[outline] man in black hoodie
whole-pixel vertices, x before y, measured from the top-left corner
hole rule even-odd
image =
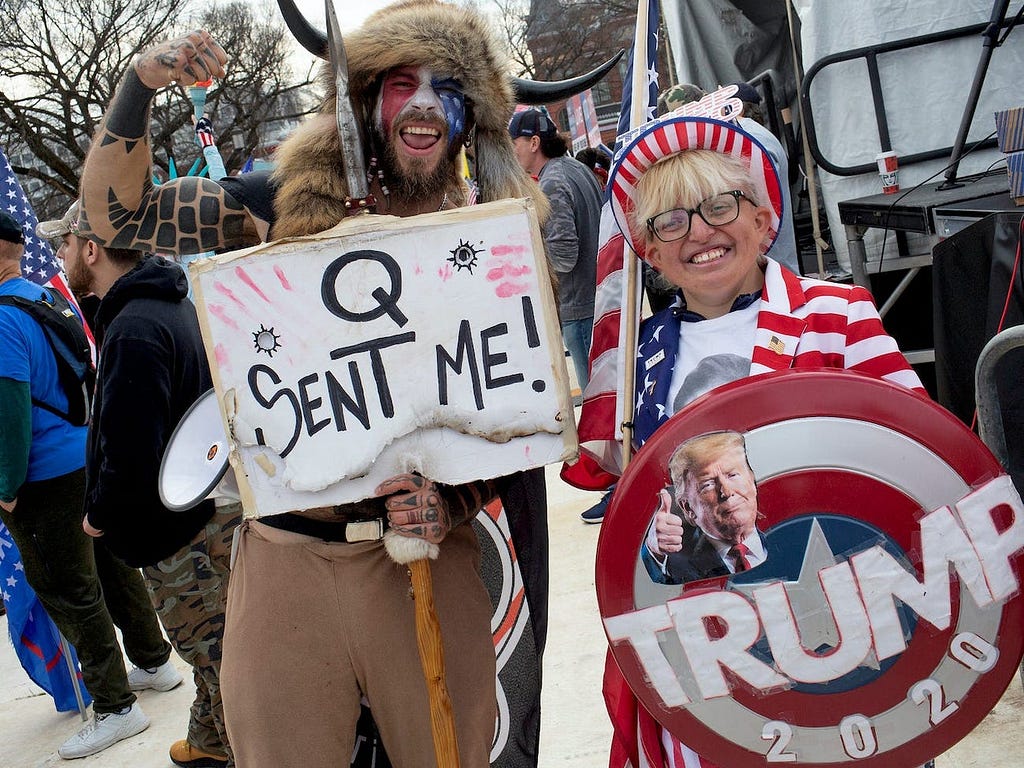
[[[158,489],[159,466],[171,434],[189,407],[213,385],[194,306],[187,299],[188,282],[180,267],[161,258],[130,250],[106,248],[87,238],[68,233],[61,250],[70,288],[79,294],[93,293],[101,299],[95,318],[95,333],[100,346],[100,359],[86,454],[87,475],[84,528],[89,535],[102,536],[110,549],[130,565],[142,567],[158,613],[176,651],[194,668],[197,690],[186,738],[171,745],[170,759],[179,766],[231,766],[232,760],[223,721],[219,676],[231,537],[242,516],[239,503],[217,506],[209,500],[185,512],[172,512],[162,505]]]

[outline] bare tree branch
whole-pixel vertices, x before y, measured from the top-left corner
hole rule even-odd
[[[546,80],[555,80],[575,76],[596,66],[632,41],[636,4],[624,1],[600,2],[593,0],[531,0],[529,13],[525,19],[526,27],[525,38],[535,63],[535,77]]]
[[[228,76],[210,88],[207,102],[227,167],[238,167],[264,139],[270,121],[295,119],[309,110],[308,78],[298,84],[287,63],[288,48],[282,20],[244,1],[217,5],[192,18],[192,0],[0,0],[0,51],[0,144],[7,152],[15,172],[27,181],[26,189],[39,216],[58,214],[77,193],[80,171],[89,142],[114,91],[138,53],[161,40],[203,25],[211,30],[232,57]],[[158,95],[153,104],[151,133],[157,164],[166,167],[168,153],[189,161],[199,154],[192,133],[192,106],[185,94],[168,90]]]

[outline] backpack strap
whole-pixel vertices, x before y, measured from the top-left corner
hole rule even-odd
[[[18,308],[34,320],[40,327],[54,357],[60,386],[64,390],[70,407],[71,403],[67,388],[73,383],[64,380],[72,375],[69,368],[66,372],[62,366],[63,359],[60,352],[56,348],[51,334],[39,314],[39,304],[44,304],[54,312],[58,312],[65,306],[70,306],[65,298],[56,291],[46,289],[40,286],[41,294],[39,299],[34,300],[14,295],[0,295],[0,305]],[[32,404],[49,412],[61,419],[77,426],[72,419],[69,411],[62,410],[32,396]]]
[[[70,423],[70,414],[57,408],[52,406],[45,402],[33,397],[31,401],[33,405],[43,409]]]

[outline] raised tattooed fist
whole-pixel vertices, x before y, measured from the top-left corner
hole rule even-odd
[[[141,54],[135,62],[135,70],[142,83],[153,90],[175,83],[186,86],[224,76],[228,58],[225,52],[209,33],[203,30],[197,30],[186,35],[163,43]]]

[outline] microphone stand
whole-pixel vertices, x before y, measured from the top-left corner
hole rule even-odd
[[[943,190],[962,186],[957,180],[957,172],[972,121],[975,113],[994,48],[1000,45],[998,38],[1009,4],[1009,0],[995,0],[988,26],[982,33],[983,39],[982,54],[977,67],[965,110],[958,131],[951,155],[951,163],[945,174],[945,181],[936,189]]]

